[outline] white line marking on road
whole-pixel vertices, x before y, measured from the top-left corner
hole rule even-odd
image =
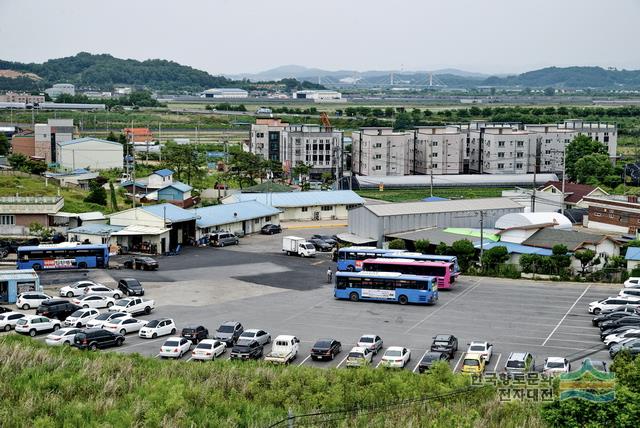
[[[325,262],[324,260],[322,260],[312,263],[310,264],[314,266],[321,264]]]
[[[424,357],[429,351],[427,350],[418,361],[412,371],[414,374],[418,368],[421,361]]]
[[[185,361],[191,361],[193,358],[194,357],[190,357]]]
[[[453,372],[457,372],[456,371],[463,358],[465,354],[466,353],[462,352],[453,369]]]
[[[306,357],[302,362],[297,365],[300,366],[301,366],[312,356],[310,355]]]
[[[495,363],[493,371],[496,372],[498,369],[498,365],[500,361],[501,357],[501,352],[500,354],[499,352],[498,357]]]
[[[383,361],[382,358],[377,364],[375,367],[376,368],[378,368]]]
[[[574,302],[572,305],[555,327],[542,344],[542,346],[545,346],[546,344],[553,335],[557,330],[568,315],[574,308],[578,302],[578,301],[582,299],[582,298],[590,288],[592,284],[589,284],[580,295]]]
[[[336,367],[337,368],[338,368],[345,362],[348,357],[348,355],[344,357],[339,363]]]
[[[159,358],[160,356],[160,354],[157,354],[157,356],[156,354],[154,358]]]
[[[414,329],[433,316],[446,307],[460,298],[464,296],[473,290],[479,285],[482,280],[482,277],[475,282],[477,283],[452,299],[440,306],[432,312],[430,312],[427,316],[407,330],[406,333],[410,333]]]

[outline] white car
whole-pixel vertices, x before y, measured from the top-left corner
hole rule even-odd
[[[382,350],[383,346],[383,340],[378,335],[370,334],[365,335],[361,336],[356,345],[356,347],[366,348],[374,354],[377,354],[378,351]]]
[[[397,368],[404,368],[406,364],[410,361],[411,357],[411,353],[409,349],[395,346],[390,346],[385,352],[383,356],[380,364],[384,367]]]
[[[19,319],[25,317],[25,314],[17,312],[6,312],[1,314],[0,315],[0,330],[8,331],[15,327]]]
[[[139,332],[139,337],[144,338],[150,338],[154,339],[160,336],[168,335],[172,335],[176,333],[176,327],[173,319],[167,318],[157,319],[149,321]]]
[[[97,295],[87,295],[79,298],[75,298],[71,301],[75,304],[85,308],[108,308],[112,307],[115,303],[114,299],[110,297]]]
[[[254,340],[258,342],[259,344],[263,346],[271,342],[271,337],[268,333],[263,330],[259,329],[245,329],[238,339]]]
[[[613,309],[622,306],[630,304],[635,305],[640,305],[640,297],[625,297],[617,296],[615,297],[610,297],[598,301],[594,301],[590,303],[588,308],[588,312],[597,315],[604,310]]]
[[[15,329],[16,332],[29,335],[33,337],[40,333],[54,331],[60,329],[60,321],[42,316],[34,315],[27,315],[24,317],[19,319],[16,324]]]
[[[181,337],[169,337],[161,347],[159,355],[162,358],[180,358],[189,351],[191,345],[191,341]]]
[[[95,285],[84,288],[84,295],[97,295],[110,297],[117,300],[121,298],[122,293],[117,289],[113,289],[100,284],[101,285]]]
[[[543,367],[544,373],[549,374],[554,374],[567,373],[571,371],[571,365],[567,358],[561,357],[549,357],[545,359],[544,369]]]
[[[134,332],[137,332],[147,324],[147,321],[134,318],[126,317],[121,317],[112,320],[104,324],[102,328],[110,331],[117,332],[123,335]]]
[[[64,320],[64,325],[68,327],[74,327],[79,328],[87,325],[88,321],[93,319],[100,315],[100,311],[96,309],[92,308],[83,308],[74,312],[68,317]]]
[[[640,287],[636,288],[625,288],[620,291],[618,295],[620,297],[625,297],[640,298]]]
[[[26,292],[19,295],[16,302],[16,306],[24,310],[28,310],[32,308],[37,308],[44,301],[52,298],[53,297],[41,292]]]
[[[73,343],[74,338],[75,334],[82,331],[81,329],[77,328],[70,327],[66,327],[57,330],[47,336],[45,340],[46,344],[51,346],[70,345]]]
[[[83,295],[85,288],[92,286],[102,285],[92,281],[86,280],[78,281],[71,285],[63,287],[59,290],[59,295],[62,297],[66,297],[71,298]]]
[[[98,315],[98,316],[87,322],[86,327],[89,328],[102,328],[108,322],[114,320],[118,318],[127,317],[131,317],[131,315],[127,313],[121,312],[105,312]]]
[[[611,334],[605,337],[604,344],[609,347],[613,345],[621,342],[624,340],[631,338],[640,338],[640,329],[631,329],[615,334]]]
[[[369,348],[357,346],[352,348],[348,355],[346,359],[346,367],[358,367],[367,365],[371,364],[373,356],[373,352]]]
[[[220,356],[225,352],[226,348],[225,343],[219,340],[213,339],[204,339],[199,342],[192,352],[192,360],[201,360],[205,361],[212,360]]]
[[[629,288],[640,287],[640,277],[630,277],[624,282],[624,286],[625,288]]]
[[[471,353],[480,354],[481,357],[484,358],[485,363],[489,363],[492,357],[493,351],[493,345],[487,342],[473,341],[469,344],[468,350],[467,348],[467,353]]]

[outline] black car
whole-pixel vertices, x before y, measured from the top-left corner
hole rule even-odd
[[[125,340],[125,337],[121,334],[101,329],[86,329],[74,335],[73,346],[80,349],[88,349],[93,351],[99,348],[101,349],[116,346],[121,346]]]
[[[144,257],[133,257],[123,262],[123,266],[128,269],[147,270],[157,270],[159,267],[159,263],[154,259],[150,257],[142,256]]]
[[[628,316],[613,320],[611,320],[600,323],[600,329],[603,330],[625,326],[640,326],[640,316],[634,316]]]
[[[327,358],[333,360],[336,355],[340,353],[342,349],[341,344],[339,341],[332,339],[319,339],[313,346],[311,350],[311,356],[312,360],[324,359]]]
[[[0,306],[0,314],[3,313],[7,312],[11,312],[12,310],[8,308]]]
[[[324,235],[316,234],[312,236],[312,239],[319,239],[323,241],[332,246],[335,246],[337,243],[337,237],[334,235]]]
[[[41,315],[50,318],[54,318],[63,321],[73,313],[83,308],[64,299],[48,299],[40,304],[36,310],[36,315]]]
[[[419,363],[418,368],[419,374],[429,370],[436,362],[441,361],[448,361],[449,359],[447,353],[434,351],[430,351],[425,354]]]
[[[449,359],[453,358],[455,353],[458,349],[458,341],[456,337],[452,335],[444,334],[440,334],[433,337],[433,341],[430,347],[430,351],[436,352],[445,353]]]
[[[282,231],[281,225],[267,224],[261,228],[261,234],[265,234],[270,235],[283,232]]]
[[[316,251],[321,251],[326,252],[330,251],[334,247],[321,239],[313,238],[312,238],[307,241],[314,245]]]
[[[263,353],[263,346],[254,340],[248,340],[240,339],[233,347],[230,355],[230,359],[258,359],[262,357]]]
[[[621,326],[623,327],[612,328],[606,329],[600,332],[600,338],[603,342],[607,336],[611,334],[616,334],[621,333],[625,331],[633,329],[637,329],[637,327],[635,326]]]
[[[597,326],[606,321],[614,320],[628,316],[637,316],[636,312],[619,311],[615,311],[617,312],[612,312],[605,314],[602,313],[592,319],[592,325]]]
[[[125,295],[130,296],[144,296],[144,289],[141,284],[137,279],[131,278],[122,278],[118,283],[118,289],[122,291]]]
[[[40,240],[36,238],[32,238],[27,240],[18,240],[20,241],[12,240],[4,240],[0,241],[0,248],[2,252],[6,254],[11,253],[16,253],[19,246],[37,246],[40,244]]]
[[[202,339],[207,339],[209,335],[208,329],[201,325],[188,325],[182,329],[181,336],[189,340],[195,344],[199,343]]]

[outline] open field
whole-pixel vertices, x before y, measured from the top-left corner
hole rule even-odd
[[[377,199],[392,202],[404,202],[419,201],[430,196],[430,189],[427,187],[423,189],[408,189],[404,190],[394,189],[386,189],[381,192],[379,190],[371,189],[356,191],[359,195],[365,198]],[[434,188],[432,195],[449,199],[499,197],[503,190],[510,190],[510,188]]]

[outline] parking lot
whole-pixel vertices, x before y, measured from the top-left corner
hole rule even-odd
[[[349,350],[362,334],[373,333],[381,336],[385,346],[404,346],[412,351],[412,359],[406,370],[414,370],[436,333],[454,334],[459,339],[460,349],[450,364],[456,370],[460,369],[462,356],[468,342],[475,340],[493,342],[495,351],[487,370],[501,371],[510,352],[532,352],[539,367],[549,355],[567,357],[578,364],[586,357],[608,361],[608,355],[586,309],[588,302],[617,294],[620,286],[576,283],[543,282],[462,276],[453,291],[440,291],[440,300],[435,306],[423,306],[334,300],[332,286],[326,282],[326,270],[335,266],[327,252],[308,259],[285,255],[281,250],[282,236],[291,234],[307,237],[314,233],[331,234],[339,231],[325,228],[292,230],[280,235],[266,236],[255,235],[242,238],[239,246],[220,248],[185,248],[180,256],[159,257],[160,270],[155,272],[119,270],[95,270],[87,272],[87,277],[111,286],[122,277],[137,277],[146,287],[146,298],[155,300],[157,310],[142,319],[172,317],[179,329],[188,324],[203,324],[212,333],[224,321],[240,321],[245,328],[262,328],[274,338],[280,334],[295,334],[301,341],[301,351],[295,363],[320,367],[342,367]],[[310,349],[317,339],[330,337],[342,341],[342,352],[334,361],[318,362],[309,359]],[[127,336],[125,344],[115,351],[156,356],[166,337],[150,340],[141,339],[132,334]],[[43,273],[43,283],[65,285],[82,278],[82,272]],[[374,367],[381,361],[381,352],[373,360]],[[229,351],[222,358],[229,358]]]

